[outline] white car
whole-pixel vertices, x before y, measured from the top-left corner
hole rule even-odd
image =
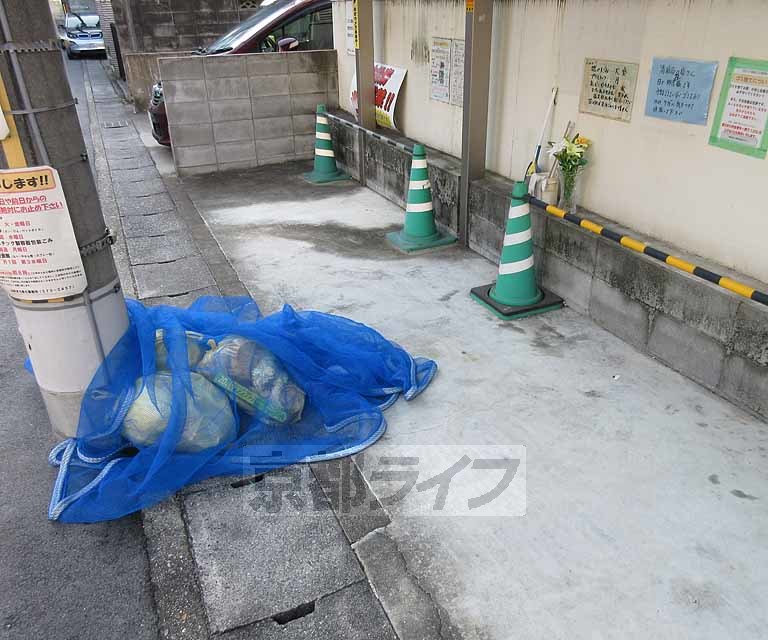
[[[89,53],[104,55],[106,51],[103,34],[100,25],[99,15],[68,13],[65,17],[63,26],[59,24],[60,38],[70,60],[82,54]]]

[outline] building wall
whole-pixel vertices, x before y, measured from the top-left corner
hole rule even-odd
[[[558,138],[569,118],[576,121],[578,131],[594,140],[590,168],[586,171],[583,206],[610,219],[764,281],[768,281],[768,255],[763,246],[768,229],[764,208],[767,162],[709,146],[708,137],[729,56],[768,58],[764,30],[768,6],[767,0],[732,0],[724,3],[699,0],[500,0],[494,4],[487,169],[506,177],[521,177],[533,151],[552,86],[560,87],[550,139]],[[398,103],[398,121],[404,134],[457,157],[461,149],[461,108],[430,100],[430,48],[433,37],[464,38],[464,4],[448,0],[383,0],[374,3],[375,60],[409,69]],[[706,126],[677,123],[644,116],[644,110],[652,58],[665,56],[719,62]],[[585,56],[639,63],[639,76],[630,124],[578,112]],[[349,110],[349,85],[354,69],[354,57],[346,51],[346,13],[349,2],[334,2],[334,26],[339,59],[340,106]]]
[[[337,84],[336,52],[332,50],[284,53],[263,53],[229,56],[193,56],[158,59],[159,70],[163,85],[175,164],[180,176],[246,168],[298,159],[309,159],[314,156],[316,106],[323,103],[336,108]]]

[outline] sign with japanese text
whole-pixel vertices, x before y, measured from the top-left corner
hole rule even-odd
[[[625,122],[630,122],[633,107],[639,66],[637,63],[624,62],[586,58],[585,63],[580,104],[580,112]]]
[[[351,55],[355,55],[355,24],[353,12],[353,4],[352,0],[346,0],[345,5],[345,19],[346,41],[346,46],[347,54]]]
[[[376,62],[374,66],[374,94],[376,121],[379,126],[396,129],[395,114],[397,99],[405,77],[407,70]],[[350,93],[350,99],[352,108],[356,113],[358,106],[357,77],[355,73],[352,78]]]
[[[654,58],[651,71],[645,110],[646,116],[693,124],[705,125],[708,117],[709,103],[718,63],[662,58]]]
[[[431,88],[430,97],[434,100],[447,103],[450,102],[450,81],[452,40],[444,38],[437,38],[433,38],[431,52]]]
[[[716,146],[764,160],[768,149],[768,61],[737,58],[730,58],[726,72],[710,137],[710,144]]]
[[[354,47],[356,50],[360,49],[359,19],[359,11],[358,0],[353,0],[353,23],[354,43]]]
[[[464,72],[465,44],[464,40],[456,39],[452,41],[451,56],[450,89],[450,104],[458,106],[463,106],[464,85]]]
[[[85,290],[87,282],[58,172],[49,166],[0,171],[0,285],[13,297],[25,300],[47,300],[79,294]]]
[[[431,88],[430,97],[434,100],[458,106],[463,106],[464,70],[464,40],[441,38],[434,38],[431,51]]]

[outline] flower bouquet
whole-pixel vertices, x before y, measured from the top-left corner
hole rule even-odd
[[[550,148],[549,154],[557,161],[561,179],[561,187],[559,207],[569,213],[575,213],[577,206],[576,192],[577,188],[577,180],[581,170],[587,163],[587,159],[583,156],[591,145],[591,141],[585,137],[578,135],[571,140],[564,138]]]

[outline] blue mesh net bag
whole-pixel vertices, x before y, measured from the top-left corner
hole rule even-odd
[[[131,327],[105,360],[89,386],[82,403],[77,437],[62,442],[51,451],[49,462],[59,468],[48,517],[67,522],[93,522],[117,518],[159,502],[185,485],[218,475],[255,474],[291,464],[336,458],[356,453],[381,438],[387,426],[382,412],[402,395],[409,401],[425,388],[438,370],[435,361],[414,357],[367,326],[337,316],[311,311],[298,312],[289,306],[265,317],[251,298],[202,297],[187,309],[145,306],[134,300],[127,301]]]

